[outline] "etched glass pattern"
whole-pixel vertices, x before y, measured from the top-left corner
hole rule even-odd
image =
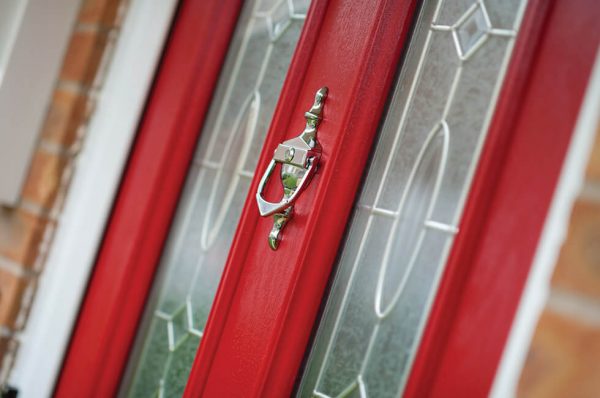
[[[394,92],[362,191],[359,197],[335,273],[335,277],[298,393],[301,397],[397,397],[402,393],[434,294],[453,239],[459,230],[458,221],[496,101],[526,1],[441,0],[424,2]]]
[[[139,332],[121,392],[136,397],[178,397],[182,396],[224,266],[229,249],[274,109],[306,15],[309,0],[264,0],[247,2],[240,17],[200,139],[160,266],[158,277]]]

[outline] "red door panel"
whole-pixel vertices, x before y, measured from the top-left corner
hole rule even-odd
[[[314,94],[319,87],[327,86],[329,90],[318,138],[323,148],[319,172],[297,202],[293,219],[285,229],[282,243],[277,251],[272,251],[267,244],[267,237],[272,226],[272,218],[259,219],[254,196],[260,175],[255,176],[221,284],[186,392],[186,396],[235,396],[243,392],[243,396],[284,396],[290,394],[311,330],[352,203],[386,99],[382,94],[391,84],[403,43],[411,23],[414,2],[380,2],[346,1],[315,2],[292,66],[279,103],[289,111],[276,113],[257,170],[264,170],[277,143],[297,135],[303,129],[303,116],[313,102]],[[305,68],[293,68],[299,62],[304,62]]]
[[[336,258],[384,109],[414,22],[417,0],[314,0],[307,19],[272,120],[202,340],[184,396],[224,397],[229,396],[279,397],[293,394]],[[525,18],[461,222],[408,382],[405,396],[485,396],[490,390],[570,139],[599,42],[600,8],[591,0],[530,0]],[[182,4],[123,181],[56,391],[56,396],[113,396],[117,391],[194,148],[241,6],[240,1],[185,0]],[[304,114],[312,104],[316,90],[325,85],[329,90],[317,136],[323,150],[317,173],[296,203],[292,220],[285,227],[280,247],[273,252],[266,242],[274,220],[259,217],[254,193],[278,143],[297,136],[305,126]],[[266,191],[270,199],[276,196],[275,182]]]

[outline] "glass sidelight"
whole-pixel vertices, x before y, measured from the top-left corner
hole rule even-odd
[[[526,0],[496,2],[471,0],[458,2],[441,0],[424,2],[403,64],[362,191],[359,196],[337,266],[335,278],[302,381],[298,395],[304,397],[397,397],[402,393],[453,237],[458,233],[461,212],[487,131],[525,6]]]
[[[122,386],[122,393],[138,397],[173,397],[182,395],[198,347],[248,189],[255,170],[257,157],[248,155],[260,153],[286,73],[306,16],[309,0],[259,0],[247,2],[243,8],[196,152],[159,269],[160,275],[155,283],[129,363],[125,381]]]

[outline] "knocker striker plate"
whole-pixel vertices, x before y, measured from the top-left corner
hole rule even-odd
[[[321,149],[316,137],[317,128],[322,117],[321,115],[325,99],[328,91],[327,87],[322,87],[317,91],[314,103],[310,110],[305,113],[306,125],[304,130],[299,136],[283,142],[275,149],[273,158],[261,178],[256,194],[256,198],[260,215],[264,217],[274,215],[274,224],[268,238],[269,246],[275,251],[281,239],[281,231],[293,216],[293,206],[299,195],[307,186],[315,172],[320,159]],[[263,192],[269,179],[273,173],[278,163],[282,166],[280,176],[283,187],[283,196],[280,201],[275,203],[268,201],[262,197]]]

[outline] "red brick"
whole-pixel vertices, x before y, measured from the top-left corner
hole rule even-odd
[[[78,19],[79,23],[92,24],[100,24],[106,27],[114,26],[117,21],[118,13],[121,1],[117,0],[85,0],[82,5]]]
[[[546,311],[541,318],[535,333],[520,381],[518,389],[518,397],[525,398],[587,398],[598,397],[600,390],[599,364],[600,354],[600,327],[586,324]]]
[[[594,145],[588,165],[586,174],[588,179],[594,180],[600,182],[600,128],[599,128],[596,136]]]
[[[87,97],[86,95],[58,89],[54,93],[53,97],[42,131],[42,136],[44,140],[68,148],[73,144],[77,136],[77,132],[80,125],[87,120],[89,110],[87,104]]]
[[[20,209],[11,209],[4,207],[0,207],[0,254],[19,264],[26,266],[32,265],[36,259],[45,228],[48,222],[44,219],[31,214]]]
[[[23,198],[44,208],[49,209],[52,207],[61,183],[61,178],[64,170],[68,163],[68,159],[63,156],[49,153],[43,150],[37,150],[33,157],[28,176],[25,183],[22,194]]]
[[[0,325],[10,328],[13,328],[17,317],[19,313],[21,301],[24,291],[27,286],[28,280],[24,278],[0,269]]]
[[[589,297],[600,299],[600,203],[596,203],[580,200],[575,203],[571,216],[569,229],[567,238],[562,248],[552,282],[554,286],[574,291]]]
[[[90,85],[93,81],[101,62],[103,53],[107,42],[108,33],[104,31],[89,31],[85,30],[79,31],[76,30],[71,39],[63,64],[60,79],[69,81],[78,82],[84,85]]]

